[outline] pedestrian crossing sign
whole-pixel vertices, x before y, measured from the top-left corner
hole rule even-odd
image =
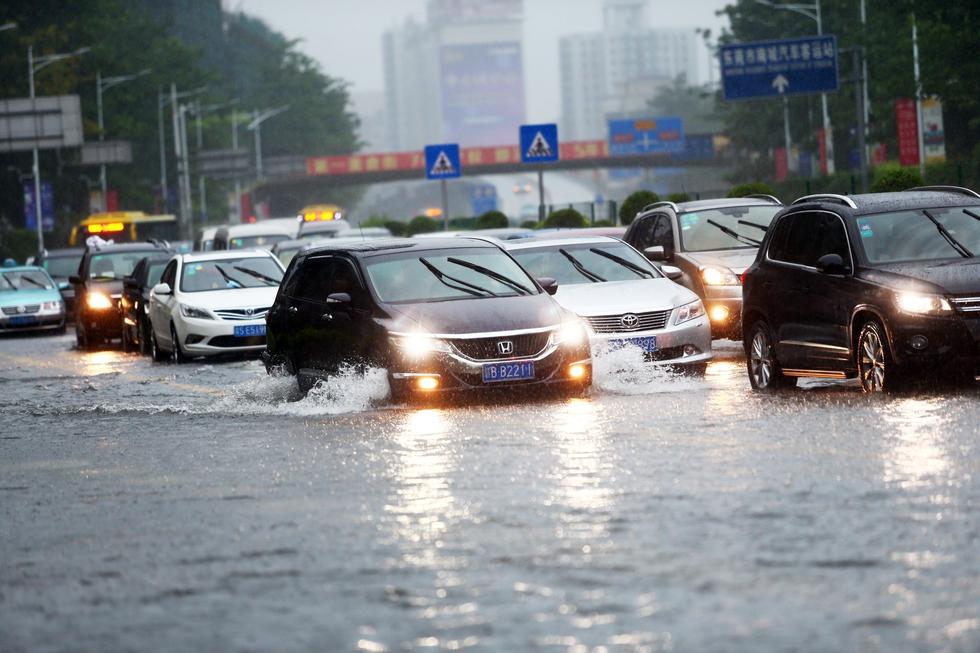
[[[438,144],[425,146],[425,166],[427,179],[440,179],[457,178],[461,176],[460,156],[458,144]]]
[[[542,124],[522,125],[519,132],[521,157],[523,163],[541,163],[559,161],[559,147],[557,125],[553,124]]]

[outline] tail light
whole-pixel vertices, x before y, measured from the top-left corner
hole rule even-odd
[[[748,277],[748,269],[746,269],[740,276],[740,281],[743,286],[745,285]]]

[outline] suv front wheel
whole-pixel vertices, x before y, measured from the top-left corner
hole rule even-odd
[[[746,354],[748,372],[751,385],[754,390],[765,391],[773,391],[783,388],[795,386],[797,379],[793,377],[784,377],[775,355],[774,340],[771,328],[764,320],[759,320],[753,324],[749,332],[748,347]]]
[[[864,392],[873,393],[882,392],[896,389],[900,386],[901,376],[894,363],[891,354],[885,330],[881,323],[876,320],[871,320],[863,326],[858,337],[857,350],[856,354],[858,374]]]

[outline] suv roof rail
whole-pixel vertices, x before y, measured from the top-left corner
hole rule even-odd
[[[743,197],[747,198],[762,199],[768,200],[776,204],[782,205],[783,203],[776,197],[772,195],[768,194],[750,194]]]
[[[165,249],[170,249],[170,245],[168,241],[164,239],[156,238],[147,238],[145,242],[152,244],[157,247]]]
[[[638,213],[642,213],[657,207],[665,206],[671,208],[674,212],[679,212],[679,208],[674,202],[668,201],[659,201],[647,205],[642,208]]]
[[[794,205],[814,201],[826,201],[839,203],[857,210],[857,206],[853,200],[847,196],[836,194],[825,194],[814,194],[801,197],[795,200],[790,204]]]
[[[907,192],[919,192],[930,191],[955,193],[965,195],[974,198],[980,198],[980,193],[968,188],[964,187],[949,185],[933,185],[929,186],[923,186],[907,189]]]

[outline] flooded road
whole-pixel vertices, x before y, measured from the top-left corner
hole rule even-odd
[[[0,339],[0,651],[430,651],[978,651],[980,639],[980,392],[972,389],[879,398],[864,396],[854,384],[818,383],[773,398],[751,393],[737,344],[725,343],[703,379],[676,377],[621,359],[599,362],[596,386],[587,398],[421,409],[387,405],[384,371],[349,374],[299,400],[291,380],[268,378],[257,360],[160,365],[119,351],[76,353],[73,336]]]

